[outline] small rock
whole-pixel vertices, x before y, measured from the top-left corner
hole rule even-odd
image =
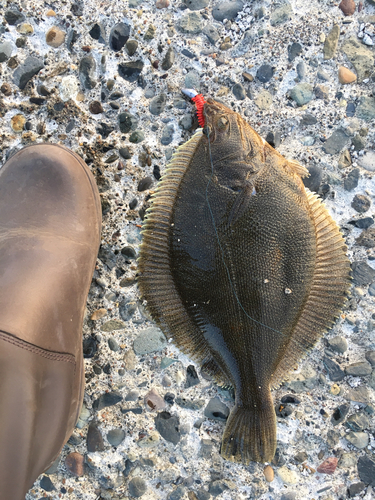
[[[303,106],[303,105],[308,103],[309,102],[313,99],[313,89],[311,85],[307,83],[302,83],[298,84],[290,90],[290,97],[295,101],[298,106]]]
[[[139,130],[136,130],[130,135],[129,140],[131,142],[137,144],[141,142],[145,139],[145,136],[143,132]]]
[[[349,117],[353,117],[355,114],[356,109],[356,105],[352,102],[349,102],[346,107],[346,116]]]
[[[103,26],[99,23],[95,23],[89,31],[89,34],[93,39],[98,40],[99,43],[105,44],[105,31]]]
[[[361,42],[354,37],[352,37],[345,40],[342,46],[342,50],[356,70],[358,81],[361,82],[365,79],[370,77],[373,72],[374,62],[374,57],[372,51],[364,46]]]
[[[327,87],[323,85],[318,85],[314,88],[314,92],[317,99],[322,99],[327,100],[329,96],[329,94],[328,96],[329,91]]]
[[[120,156],[125,159],[130,159],[132,157],[132,153],[129,147],[123,147],[125,148],[120,148],[119,151]]]
[[[297,65],[296,70],[297,68],[297,74],[299,79],[302,80],[303,80],[306,75],[306,63],[305,65],[304,61],[300,61]]]
[[[118,72],[120,76],[124,79],[129,82],[135,82],[138,78],[143,70],[144,64],[142,60],[138,60],[136,61],[132,61],[124,63],[120,63],[118,66]]]
[[[232,88],[233,95],[239,100],[243,100],[246,99],[246,92],[243,86],[239,83],[236,83]]]
[[[323,151],[326,153],[331,155],[339,153],[347,145],[349,141],[349,137],[345,133],[343,129],[339,127],[332,134],[323,145]]]
[[[328,340],[329,347],[336,352],[342,354],[347,351],[348,347],[348,345],[347,341],[344,337],[340,336],[337,336],[333,338]]]
[[[150,113],[156,116],[160,115],[164,110],[166,105],[167,99],[166,94],[163,93],[156,96],[150,101],[149,109]]]
[[[8,24],[13,26],[18,24],[25,20],[25,16],[20,11],[11,9],[6,11],[5,12],[4,17]]]
[[[180,423],[178,415],[172,415],[168,412],[163,411],[158,414],[155,419],[155,427],[162,437],[166,440],[176,445],[180,440],[181,436],[180,431]]]
[[[120,51],[125,45],[129,38],[131,29],[130,25],[120,22],[113,27],[110,33],[109,40],[109,44],[112,50],[116,52]]]
[[[271,26],[276,26],[282,24],[286,22],[292,17],[293,13],[292,7],[289,3],[285,3],[285,4],[277,8],[273,11],[271,15],[270,22]]]
[[[129,392],[125,397],[125,401],[137,401],[139,397],[139,392],[135,389],[134,389],[130,391]]]
[[[127,111],[120,113],[118,117],[120,131],[123,133],[128,133],[131,131],[136,129],[138,124],[138,120],[136,116]]]
[[[365,357],[368,362],[373,366],[375,366],[375,351],[368,351],[365,353]]]
[[[363,449],[367,447],[369,442],[369,436],[367,433],[363,432],[356,432],[350,431],[349,433],[345,434],[345,438],[354,446],[359,449]]]
[[[125,324],[123,321],[119,320],[109,320],[101,326],[101,331],[107,332],[111,332],[116,330],[120,330],[124,329],[126,325]]]
[[[221,22],[225,19],[232,20],[237,16],[238,12],[243,9],[243,2],[239,0],[235,0],[229,1],[225,0],[220,2],[213,6],[212,13],[213,18],[217,21]]]
[[[175,61],[175,52],[172,46],[167,51],[161,65],[162,69],[165,70],[165,71],[170,69],[174,63]]]
[[[150,189],[153,183],[153,179],[150,177],[145,177],[139,181],[138,186],[137,188],[138,192],[142,192],[146,190]]]
[[[356,482],[358,483],[352,483],[351,486],[350,484],[348,489],[349,497],[351,498],[355,497],[364,490],[366,486],[364,482]]]
[[[42,489],[48,492],[51,492],[56,490],[56,489],[51,480],[48,476],[43,476],[41,479],[39,484]]]
[[[338,76],[339,82],[342,84],[349,84],[355,82],[357,79],[357,77],[353,72],[346,68],[342,66],[339,67]]]
[[[356,376],[366,376],[371,374],[372,370],[371,366],[369,363],[365,362],[356,362],[358,363],[353,363],[345,367],[345,371],[347,375]]]
[[[369,428],[371,424],[370,425],[370,420],[367,414],[363,412],[359,412],[357,413],[352,415],[348,418],[346,422],[346,426],[350,428],[352,431],[357,432],[362,431]]]
[[[271,80],[274,71],[272,67],[271,66],[267,64],[263,64],[263,65],[259,67],[257,71],[256,76],[261,83],[266,83]]]
[[[202,31],[203,23],[203,19],[201,15],[196,12],[191,12],[182,16],[181,21],[180,19],[179,27],[182,31],[191,35],[200,33]]]
[[[214,45],[219,40],[220,36],[218,31],[216,27],[213,25],[208,24],[208,25],[205,26],[202,31],[206,36],[211,44]]]
[[[297,42],[293,42],[289,47],[288,45],[288,60],[291,62],[293,62],[295,58],[301,54],[303,49],[301,44]]]
[[[15,114],[11,119],[11,127],[13,131],[18,133],[23,131],[26,122],[26,118],[24,115],[20,114]]]
[[[228,417],[229,413],[229,408],[217,397],[210,399],[210,400],[206,407],[204,411],[204,415],[209,418],[222,421],[226,421]]]
[[[337,49],[340,32],[340,28],[339,25],[334,25],[332,29],[325,39],[324,47],[323,52],[325,61],[326,60],[332,59],[336,53]]]
[[[368,388],[364,386],[359,386],[361,387],[352,388],[347,391],[345,395],[346,399],[352,402],[363,403],[369,403],[369,392]]]
[[[189,365],[187,368],[186,377],[186,388],[189,388],[199,384],[200,382],[198,375],[194,366],[193,365]]]
[[[155,327],[149,327],[139,333],[137,337],[135,338],[133,346],[134,350],[137,355],[143,355],[148,353],[161,351],[166,345],[166,340],[163,333],[159,328]]]
[[[330,76],[323,70],[320,68],[317,72],[317,78],[323,81],[328,81],[330,80]]]
[[[167,8],[169,5],[169,0],[157,0],[155,4],[156,8],[161,9]]]
[[[47,31],[46,36],[46,44],[54,48],[58,48],[59,47],[64,43],[65,39],[66,33],[59,28],[55,26],[53,26]]]
[[[269,131],[266,136],[265,140],[275,149],[279,147],[281,143],[281,135],[279,131]]]
[[[370,121],[374,119],[375,117],[375,98],[373,97],[362,96],[359,100],[359,103],[357,107],[356,115],[357,117],[365,120],[366,121]]]
[[[128,486],[129,493],[132,497],[139,498],[143,496],[146,492],[147,490],[147,484],[143,478],[136,476],[129,481]]]
[[[116,340],[112,337],[111,336],[108,340],[108,345],[111,351],[116,352],[120,350],[120,347]]]
[[[114,429],[109,431],[106,436],[108,441],[111,445],[116,447],[120,445],[123,441],[124,440],[126,435],[124,430],[119,428],[118,429]]]
[[[119,402],[123,400],[123,396],[117,391],[113,391],[111,392],[103,393],[100,397],[93,402],[93,408],[97,411],[99,411],[107,407],[113,406]]]
[[[167,500],[183,500],[183,497],[184,499],[186,493],[186,489],[183,485],[179,485],[174,491],[170,492],[167,496]]]
[[[355,195],[351,203],[352,208],[358,212],[360,213],[364,213],[369,210],[369,209],[371,205],[371,200],[367,197],[364,195]]]
[[[297,472],[291,470],[286,466],[282,466],[277,470],[277,474],[279,478],[283,481],[284,484],[290,485],[295,484],[299,482],[300,478]]]
[[[173,123],[169,123],[163,128],[162,135],[160,140],[161,144],[165,145],[169,145],[173,140],[174,132],[175,132]]]
[[[196,71],[192,70],[187,73],[185,77],[184,84],[186,88],[192,88],[199,89],[200,87],[200,77],[198,73]]]
[[[356,7],[354,0],[341,0],[340,4],[339,5],[340,10],[343,12],[345,16],[350,16],[354,14]]]
[[[13,49],[12,45],[9,41],[5,41],[2,43],[0,43],[0,63],[1,63],[9,59],[11,56]]]
[[[347,191],[351,191],[355,189],[358,185],[360,175],[360,171],[359,168],[356,168],[349,172],[349,173],[347,177],[344,181],[344,189]]]
[[[154,25],[150,24],[145,34],[144,35],[144,40],[148,40],[146,41],[152,40],[155,36],[156,31],[156,27]]]
[[[338,460],[338,458],[334,457],[329,457],[323,462],[318,466],[317,471],[319,473],[332,475],[335,471],[337,466]]]
[[[96,77],[96,63],[94,58],[90,54],[89,56],[85,56],[80,60],[79,69],[79,74],[80,80],[84,88],[90,90],[96,87],[97,82]]]
[[[274,479],[274,472],[273,468],[269,465],[267,465],[263,470],[264,475],[267,482],[272,482]]]
[[[138,46],[138,41],[136,40],[128,40],[125,45],[126,50],[129,56],[133,56],[137,50]]]
[[[258,95],[254,101],[257,107],[262,110],[266,110],[269,109],[272,104],[272,95],[266,90],[262,90]]]
[[[357,464],[358,474],[360,478],[366,485],[375,486],[375,460],[365,455],[359,458]]]
[[[65,459],[65,465],[68,471],[73,475],[77,477],[80,477],[84,475],[84,456],[77,452],[72,452],[67,455]]]
[[[98,101],[92,101],[89,105],[89,109],[92,114],[99,114],[103,112],[103,108],[102,104]]]
[[[324,356],[323,361],[324,365],[327,371],[330,378],[333,382],[335,382],[343,380],[345,376],[345,372],[341,369],[340,365],[330,358]]]
[[[97,452],[104,451],[105,447],[104,445],[103,438],[96,422],[92,421],[89,426],[87,436],[87,448],[88,452]]]
[[[32,56],[27,56],[23,64],[19,65],[15,71],[14,70],[13,79],[14,83],[22,90],[23,90],[32,77],[36,75],[44,66],[43,60]]]
[[[164,409],[166,405],[164,399],[157,393],[156,389],[152,388],[145,396],[144,398],[144,402],[146,406],[147,409],[158,411]]]

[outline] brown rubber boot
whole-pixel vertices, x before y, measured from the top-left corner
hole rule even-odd
[[[82,403],[84,383],[82,344],[82,325],[86,302],[100,242],[101,212],[100,200],[95,181],[84,161],[70,151],[58,145],[40,144],[24,148],[8,160],[0,170],[0,453],[0,500],[23,500],[37,477],[53,463],[72,432],[78,418]]]

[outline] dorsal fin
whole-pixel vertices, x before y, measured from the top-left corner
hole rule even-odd
[[[274,373],[271,380],[271,388],[277,388],[313,346],[325,331],[331,327],[342,308],[351,283],[350,272],[350,265],[346,253],[346,245],[337,225],[328,212],[326,208],[316,195],[312,193],[306,188],[307,197],[312,218],[315,226],[317,251],[315,268],[312,285],[306,303],[297,323],[286,353]]]

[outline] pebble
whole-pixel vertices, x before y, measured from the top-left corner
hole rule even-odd
[[[219,33],[217,29],[214,25],[211,24],[207,24],[203,29],[202,31],[206,36],[209,41],[212,45],[215,45],[217,41],[218,41],[220,37]]]
[[[192,88],[199,89],[200,87],[200,78],[199,74],[195,71],[194,70],[188,72],[185,77],[184,84],[186,88]]]
[[[345,367],[345,371],[347,375],[356,376],[366,376],[371,374],[372,370],[371,365],[366,361],[362,362],[353,363]]]
[[[93,402],[93,409],[97,411],[99,411],[103,409],[104,408],[113,406],[123,400],[123,396],[117,391],[111,391],[113,392],[108,392],[104,393],[97,399]]]
[[[267,465],[263,470],[264,475],[267,482],[272,482],[274,479],[274,472],[273,468],[269,465]]]
[[[120,350],[120,347],[116,340],[112,337],[111,336],[108,340],[108,345],[110,350],[114,352],[116,352]]]
[[[84,88],[89,90],[94,89],[97,83],[96,74],[96,62],[92,55],[82,57],[80,61],[79,68],[79,77],[82,84]]]
[[[347,191],[351,191],[355,189],[358,185],[360,175],[360,171],[358,167],[349,172],[347,177],[345,178],[344,183],[344,189]]]
[[[298,483],[300,480],[300,478],[297,472],[291,470],[286,466],[282,466],[277,470],[277,474],[284,484],[291,485]]]
[[[221,401],[219,397],[215,397],[210,400],[205,409],[204,412],[205,417],[216,420],[222,421],[226,421],[229,415],[229,408]]]
[[[323,53],[324,55],[324,59],[327,60],[332,59],[335,55],[337,50],[339,37],[340,33],[340,29],[339,25],[335,24],[328,35],[327,36],[324,43]]]
[[[270,22],[271,26],[277,26],[286,22],[292,17],[293,13],[293,11],[291,6],[287,1],[285,4],[275,9],[272,13],[270,18]]]
[[[165,411],[161,411],[155,418],[155,428],[165,440],[170,442],[176,445],[180,440],[181,436],[180,429],[180,422],[179,418],[177,414],[173,415]]]
[[[314,93],[317,99],[322,99],[327,100],[329,91],[327,87],[323,85],[316,85],[316,86],[314,89]]]
[[[339,126],[326,141],[323,146],[323,151],[328,154],[333,155],[338,153],[348,145],[349,139],[344,130]]]
[[[335,382],[343,380],[345,376],[345,372],[341,369],[340,365],[333,360],[327,357],[323,357],[323,363],[327,371],[330,378],[333,382]]]
[[[343,84],[349,84],[354,82],[357,80],[357,76],[351,71],[347,68],[342,66],[340,66],[338,72],[338,78],[340,83]]]
[[[84,456],[81,454],[77,452],[72,452],[67,455],[65,459],[65,465],[68,471],[73,475],[77,477],[80,477],[84,475]]]
[[[359,412],[353,415],[352,415],[348,418],[346,422],[346,426],[350,428],[351,430],[356,432],[361,431],[362,431],[369,428],[371,426],[369,416],[362,412]]]
[[[112,50],[116,52],[120,51],[125,45],[129,38],[131,29],[130,25],[120,22],[113,27],[110,33],[109,40],[109,44]]]
[[[171,68],[175,61],[175,52],[172,46],[167,51],[162,62],[161,66],[164,71],[168,70]]]
[[[137,50],[138,46],[138,42],[139,41],[131,39],[133,40],[128,40],[125,45],[126,50],[129,56],[133,56]]]
[[[371,205],[371,201],[367,196],[363,195],[358,194],[360,195],[355,195],[351,203],[352,208],[358,212],[359,213],[364,213],[368,211]]]
[[[160,140],[161,144],[165,145],[169,145],[173,140],[174,132],[175,132],[174,127],[175,126],[171,123],[169,123],[163,128],[162,135]]]
[[[267,64],[263,64],[263,65],[259,67],[257,71],[256,76],[261,83],[266,83],[271,80],[272,77],[274,72],[273,68],[269,65]]]
[[[195,365],[190,365],[187,367],[186,374],[186,383],[185,387],[188,388],[198,385],[200,382],[198,375],[194,366]]]
[[[367,433],[363,432],[356,432],[350,431],[349,433],[345,434],[345,437],[349,443],[350,443],[354,446],[359,449],[363,449],[367,447],[369,442],[369,437]]]
[[[375,98],[373,97],[362,96],[359,100],[359,103],[357,107],[356,115],[357,117],[365,120],[366,121],[370,121],[374,119],[375,117]]]
[[[143,478],[136,476],[129,481],[128,486],[129,493],[132,497],[136,498],[140,498],[141,497],[146,493],[147,489],[147,484],[146,482]]]
[[[183,485],[179,485],[174,491],[170,492],[167,496],[167,500],[183,500],[185,496],[186,492],[186,489]]]
[[[281,495],[280,500],[296,500],[297,494],[294,492],[288,492]]]
[[[133,130],[136,130],[138,124],[138,120],[136,116],[127,111],[126,111],[124,112],[123,112],[118,115],[119,125],[120,131],[123,133],[128,133]]]
[[[11,56],[13,49],[12,45],[9,41],[5,41],[2,43],[0,43],[0,63],[1,63],[9,59]]]
[[[339,406],[338,406],[332,415],[331,422],[333,426],[336,426],[342,423],[345,419],[349,411],[350,407],[348,404],[343,404]]]
[[[346,393],[345,395],[346,399],[347,399],[352,402],[363,403],[368,403],[369,401],[369,392],[367,387],[363,386],[359,386],[359,387],[349,389]]]
[[[331,339],[328,339],[328,344],[331,349],[338,353],[342,354],[347,351],[348,347],[348,345],[347,341],[344,337],[340,336],[337,336]]]
[[[244,87],[239,83],[236,83],[232,88],[233,95],[239,100],[243,100],[246,99],[246,92]]]
[[[160,351],[166,346],[166,340],[164,335],[160,329],[156,327],[149,327],[138,334],[134,341],[133,348],[137,355],[142,355]]]
[[[26,122],[26,118],[24,115],[20,114],[15,114],[11,119],[11,127],[13,131],[18,133],[23,131]]]
[[[260,110],[266,110],[270,108],[272,104],[272,95],[266,90],[262,90],[258,95],[254,101],[257,106]]]
[[[140,130],[136,130],[130,135],[129,140],[131,142],[135,144],[137,144],[143,141],[145,138],[144,132]]]
[[[118,72],[121,77],[127,81],[131,83],[136,81],[140,75],[142,71],[145,63],[141,60],[135,60],[137,61],[132,61],[124,63],[120,63],[118,66]]]
[[[179,28],[184,32],[190,34],[197,34],[201,32],[203,27],[203,19],[201,15],[196,12],[191,12],[182,16],[179,24]]]
[[[312,100],[314,95],[313,92],[313,88],[310,84],[306,83],[300,83],[293,87],[290,91],[290,97],[295,101],[298,106],[302,106],[306,104]]]
[[[351,498],[355,497],[364,490],[366,486],[365,483],[361,482],[356,482],[358,483],[354,483],[350,484],[348,489],[349,497]]]
[[[148,41],[152,40],[155,36],[156,31],[156,27],[154,25],[150,24],[148,27],[148,28],[144,35],[144,40]]]
[[[167,8],[169,5],[169,0],[157,0],[155,4],[156,8],[161,9]]]
[[[352,37],[345,40],[341,48],[341,49],[347,57],[350,62],[354,67],[356,71],[359,82],[361,82],[365,79],[370,77],[373,71],[374,63],[374,57],[372,51],[364,46],[360,41],[353,37]]]
[[[32,56],[27,56],[23,64],[19,65],[13,74],[13,80],[16,85],[22,90],[24,89],[27,84],[44,66],[43,60]]]
[[[166,94],[163,93],[156,96],[150,101],[149,108],[150,113],[156,116],[160,115],[164,110],[166,105],[167,99]]]
[[[106,436],[108,441],[111,445],[116,447],[120,445],[124,440],[126,435],[125,431],[122,429],[118,428],[109,431]]]
[[[43,476],[41,479],[39,484],[40,488],[41,488],[46,491],[49,492],[55,491],[56,489],[50,478],[47,476]]]
[[[102,104],[98,101],[92,101],[89,105],[89,109],[92,114],[99,114],[103,112],[103,108]]]
[[[212,15],[215,20],[221,22],[225,19],[232,20],[237,16],[238,12],[242,10],[244,5],[242,1],[238,0],[234,0],[230,1],[224,0],[214,5],[212,11]]]
[[[306,64],[303,62],[305,61],[299,61],[296,68],[297,70],[298,79],[303,80],[306,75]]]
[[[10,9],[10,10],[5,11],[4,17],[8,24],[13,26],[18,24],[25,20],[25,16],[19,11],[14,9]]]
[[[375,351],[368,351],[365,353],[365,357],[368,362],[373,366],[375,366]]]
[[[166,405],[164,400],[158,393],[155,388],[153,388],[145,395],[144,400],[144,402],[147,409],[152,410],[158,411],[164,409]]]
[[[341,391],[340,386],[337,384],[332,384],[330,391],[331,394],[334,395],[339,395]]]
[[[89,35],[100,43],[105,44],[105,40],[106,36],[105,34],[105,30],[101,23],[95,23],[89,31]]]
[[[46,44],[54,48],[58,48],[59,47],[64,43],[65,39],[66,33],[59,28],[55,26],[53,26],[47,31],[46,36]]]
[[[87,434],[87,440],[86,438],[87,448],[88,452],[97,452],[104,451],[105,448],[102,435],[98,427],[98,422],[92,421],[89,426]]]
[[[337,457],[329,457],[317,467],[317,472],[319,473],[332,475],[335,471],[337,467],[338,459]]]
[[[356,7],[354,0],[341,0],[340,4],[339,5],[340,10],[343,12],[345,16],[350,16],[354,14]]]
[[[172,383],[172,379],[166,374],[165,374],[162,379],[162,383],[163,387],[171,387]]]
[[[375,487],[375,460],[365,455],[358,458],[357,468],[359,477],[366,485],[370,485]]]
[[[117,330],[121,330],[125,328],[126,326],[124,322],[120,320],[113,320],[115,319],[105,322],[101,327],[101,331],[107,332],[111,332]]]

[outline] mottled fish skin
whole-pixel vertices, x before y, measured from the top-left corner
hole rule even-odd
[[[178,152],[156,193],[146,221],[139,263],[139,287],[154,319],[168,336],[185,352],[202,364],[222,384],[230,384],[235,389],[235,406],[230,415],[224,433],[221,452],[225,458],[246,463],[252,460],[266,462],[273,458],[276,447],[276,420],[270,388],[279,385],[296,363],[332,323],[342,307],[350,282],[346,248],[337,227],[322,204],[304,188],[301,178],[308,171],[295,162],[288,161],[267,144],[239,115],[223,105],[209,99],[205,106],[205,132],[190,141]]]

